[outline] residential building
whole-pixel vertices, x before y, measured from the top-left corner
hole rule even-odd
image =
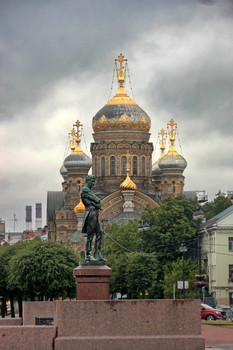
[[[201,234],[202,242],[201,249],[202,267],[208,271],[208,276],[209,292],[215,299],[217,304],[233,305],[233,205],[232,205],[220,213],[204,223],[201,228]]]

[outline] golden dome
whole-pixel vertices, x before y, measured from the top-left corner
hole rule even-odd
[[[120,188],[122,190],[136,190],[137,188],[136,184],[130,179],[129,175],[127,175],[125,180],[121,183]]]
[[[138,106],[136,102],[131,98],[129,97],[124,88],[127,61],[121,53],[115,61],[120,63],[120,67],[116,69],[118,79],[119,87],[114,97],[107,102],[104,107],[99,110],[93,118],[92,124],[94,132],[98,132],[118,130],[125,130],[144,131],[148,132],[150,129],[151,122],[150,118],[144,110]],[[126,62],[125,66],[123,66],[123,62]]]
[[[80,200],[79,204],[75,206],[74,211],[76,213],[83,213],[85,211],[85,207],[81,199]]]

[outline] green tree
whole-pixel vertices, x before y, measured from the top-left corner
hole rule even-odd
[[[72,250],[54,242],[44,242],[35,240],[27,244],[24,249],[15,254],[9,262],[7,281],[8,285],[8,289],[14,290],[18,290],[26,297],[30,297],[33,301],[36,296],[46,297],[50,299],[62,297],[63,298],[75,296],[75,283],[73,275],[73,269],[78,265],[78,257]]]
[[[143,220],[147,221],[149,225],[149,229],[144,233],[144,250],[147,252],[155,253],[159,262],[158,281],[155,292],[155,297],[160,298],[164,297],[163,296],[164,267],[167,263],[171,263],[177,259],[180,255],[179,248],[182,242],[188,247],[188,254],[191,256],[195,256],[197,249],[196,223],[193,219],[193,214],[197,206],[197,201],[180,196],[175,198],[167,198],[161,201],[159,207],[148,207],[142,215]]]
[[[9,263],[12,257],[25,247],[25,243],[21,242],[19,242],[13,245],[5,245],[0,248],[0,294],[2,297],[2,306],[1,311],[2,317],[5,317],[5,311],[6,313],[5,306],[6,300],[10,300],[11,304],[11,317],[15,317],[14,308],[14,301],[15,299],[19,301],[21,300],[20,290],[16,289],[9,289],[8,286],[7,282],[8,270]]]
[[[202,209],[207,220],[211,219],[211,218],[220,213],[230,206],[232,205],[232,204],[231,200],[224,196],[226,195],[220,191],[216,194],[216,195],[215,199],[213,201],[205,203],[202,207]]]
[[[142,234],[138,227],[140,223],[136,220],[131,220],[128,224],[124,225],[118,225],[114,223],[106,228],[106,236],[104,242],[104,255],[109,258],[110,255],[117,255],[128,252],[134,252],[142,250]]]
[[[141,298],[139,297],[145,298],[145,294],[152,295],[153,293],[154,286],[157,280],[157,276],[158,264],[157,260],[154,254],[144,253],[143,251],[138,253],[132,253],[128,254],[129,258],[128,264],[126,269],[127,293],[130,298]]]
[[[148,207],[142,217],[149,223],[149,227],[144,236],[144,246],[146,251],[151,252],[157,252],[159,260],[164,262],[164,264],[168,261],[174,261],[179,255],[179,248],[181,243],[189,244],[193,240],[196,233],[196,224],[192,217],[197,205],[197,202],[183,197],[179,197],[175,198],[167,198],[160,202],[160,207]]]
[[[107,263],[112,269],[112,273],[110,287],[111,294],[121,293],[123,295],[128,293],[127,280],[126,269],[129,262],[129,257],[128,252],[134,252],[141,251],[142,247],[142,234],[138,227],[139,223],[135,220],[131,220],[128,224],[124,225],[119,225],[115,224],[109,225],[106,229],[106,237],[104,241],[104,255],[107,259]]]
[[[127,267],[129,263],[129,254],[127,254],[123,253],[118,256],[112,256],[112,262],[108,261],[108,265],[112,267],[112,273],[110,287],[110,291],[112,295],[117,295],[115,294],[120,293],[122,296],[128,293],[127,282]]]
[[[182,259],[179,258],[173,262],[166,265],[164,271],[164,283],[163,281],[164,297],[167,298],[173,298],[173,285],[175,285],[177,289],[177,281],[182,281],[183,279]],[[185,259],[184,264],[184,279],[189,282],[189,288],[185,292],[186,298],[198,298],[198,292],[197,287],[192,283],[196,280],[195,276],[198,272],[198,268],[197,263],[189,259]],[[176,288],[176,298],[182,298],[182,290],[178,290],[178,294]]]

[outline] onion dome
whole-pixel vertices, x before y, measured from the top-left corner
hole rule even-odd
[[[126,179],[121,183],[120,188],[122,190],[136,190],[137,188],[136,184],[132,181],[130,177],[127,175]]]
[[[179,154],[177,152],[174,145],[171,145],[169,151],[160,161],[158,165],[160,169],[166,169],[170,168],[174,169],[174,168],[183,170],[187,167],[187,163],[185,159]]]
[[[64,179],[65,178],[68,176],[68,172],[64,165],[65,164],[63,164],[60,169],[60,173]]]
[[[123,66],[122,63],[127,61],[121,53],[115,61],[120,63],[120,67],[117,69],[117,73],[119,86],[118,90],[114,97],[110,100],[108,102],[103,108],[99,110],[93,118],[92,124],[94,132],[98,132],[118,130],[128,130],[145,131],[149,131],[150,129],[151,122],[150,118],[144,110],[138,106],[136,102],[128,96],[124,88],[125,77],[126,67]]]
[[[187,163],[185,159],[176,151],[176,148],[174,144],[175,142],[175,138],[176,132],[174,128],[175,125],[175,128],[177,124],[175,123],[173,119],[167,125],[171,127],[171,131],[169,132],[170,136],[170,140],[171,144],[168,153],[163,156],[160,160],[158,165],[161,170],[166,169],[178,169],[183,170],[187,167]]]
[[[87,171],[91,168],[92,164],[92,161],[90,157],[85,154],[82,150],[80,146],[80,132],[79,128],[81,125],[78,120],[74,125],[74,126],[69,135],[71,135],[71,141],[70,139],[71,149],[71,154],[65,158],[63,165],[67,170],[70,170],[79,168],[83,169],[87,169]],[[77,129],[75,132],[75,125]]]
[[[165,153],[164,153],[166,146],[166,140],[167,134],[163,128],[158,134],[158,141],[159,139],[161,153],[160,156],[154,164],[153,162],[152,169],[152,175],[160,175],[161,173],[161,169],[159,167],[160,160],[164,157]]]
[[[120,190],[136,190],[137,188],[136,184],[132,181],[129,175],[129,169],[130,171],[128,160],[128,156],[127,159],[127,174],[126,179],[122,182],[120,186]]]
[[[160,175],[161,173],[161,169],[159,167],[160,157],[154,164],[153,162],[152,169],[152,175]]]
[[[83,213],[85,211],[85,207],[83,203],[81,197],[80,200],[79,204],[75,206],[74,211],[76,213]]]
[[[67,170],[79,168],[85,168],[89,170],[92,165],[92,162],[89,156],[82,152],[81,154],[71,154],[65,158],[64,163],[64,165]]]

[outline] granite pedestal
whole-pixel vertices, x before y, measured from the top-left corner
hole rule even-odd
[[[100,264],[88,263],[90,264],[81,265],[74,269],[74,276],[76,280],[76,300],[104,300],[109,299],[109,289],[110,277],[113,271],[107,266],[104,263]]]

